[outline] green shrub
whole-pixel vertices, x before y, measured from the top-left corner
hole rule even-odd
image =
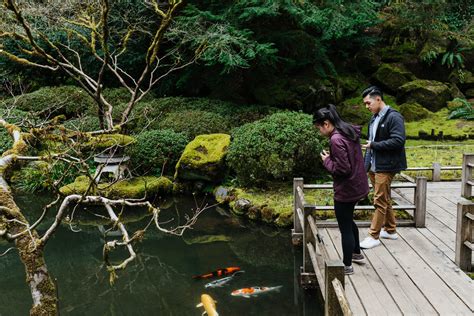
[[[23,120],[29,116],[28,113],[17,109],[12,109],[0,108],[0,117],[1,117],[7,122],[11,124],[18,124],[22,122]],[[6,105],[8,104],[0,104],[0,106]]]
[[[181,132],[188,136],[189,140],[199,135],[218,133],[228,133],[230,130],[230,125],[226,118],[218,114],[214,113],[197,110],[185,110],[183,111],[169,113],[164,119],[159,122],[159,127],[163,129],[171,129],[177,132]]]
[[[86,132],[95,131],[100,129],[100,126],[98,117],[90,116],[85,116],[83,117],[77,118],[69,120],[64,123],[64,126],[69,129],[77,131]]]
[[[160,121],[164,119],[169,115],[176,117],[183,116],[182,111],[198,111],[211,113],[219,115],[224,118],[227,123],[225,124],[228,128],[235,127],[257,120],[277,111],[277,109],[268,106],[246,105],[240,105],[233,103],[214,99],[202,98],[167,97],[152,100],[152,101],[138,103],[132,111],[129,127],[131,131],[138,133],[146,127],[149,129],[158,129],[162,127]],[[113,115],[115,119],[120,118],[125,104],[115,106]],[[179,121],[184,120],[181,117]],[[212,133],[210,131],[204,133]]]
[[[78,87],[72,86],[61,86],[59,87],[45,87],[30,93],[19,96],[15,104],[18,109],[28,112],[34,112],[42,117],[51,117],[60,114],[64,114],[68,117],[73,117],[84,112],[84,111],[96,108],[96,103],[87,93]]]
[[[235,170],[238,180],[244,184],[262,182],[266,180],[288,180],[295,176],[313,177],[321,170],[319,153],[322,148],[321,137],[312,124],[312,115],[294,112],[279,112],[255,122],[246,124],[234,130],[232,134],[233,138],[229,150],[227,158],[228,164]]]
[[[2,153],[6,151],[11,148],[13,144],[13,140],[11,136],[6,129],[0,126],[0,153]]]
[[[165,166],[165,172],[174,171],[174,167],[187,144],[187,137],[182,133],[178,133],[172,130],[149,130],[141,133],[136,136],[136,142],[126,150],[131,157],[132,167],[142,173],[146,173],[156,175],[161,175],[163,166]]]
[[[57,161],[51,164],[39,161],[31,163],[24,167],[14,172],[11,181],[14,187],[24,192],[53,191],[55,187],[57,188],[63,185],[73,182],[79,174],[76,168],[70,166],[66,163],[62,161]]]

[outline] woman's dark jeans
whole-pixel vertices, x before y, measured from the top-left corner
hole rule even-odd
[[[357,202],[342,202],[334,201],[335,212],[339,228],[341,235],[343,254],[343,262],[345,266],[350,266],[352,263],[352,253],[360,254],[360,250],[359,235],[358,229],[353,219],[354,208]]]

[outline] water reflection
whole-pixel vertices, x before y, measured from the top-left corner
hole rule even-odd
[[[203,310],[196,308],[202,293],[209,293],[217,302],[217,309],[220,315],[314,315],[319,313],[316,298],[310,297],[304,305],[302,295],[295,280],[295,268],[300,266],[301,252],[291,247],[289,231],[254,225],[229,215],[225,208],[215,207],[205,212],[192,230],[186,232],[183,238],[165,235],[153,228],[146,232],[145,239],[135,247],[139,257],[124,271],[120,271],[113,287],[109,283],[109,276],[102,262],[102,248],[105,237],[101,231],[110,227],[106,219],[91,215],[101,213],[100,208],[89,207],[75,214],[74,225],[82,231],[74,234],[67,225],[62,225],[51,240],[46,249],[46,260],[50,271],[57,281],[60,298],[60,313],[70,315],[200,315]],[[10,254],[0,260],[0,315],[27,315],[32,299],[24,282],[24,272],[16,254]],[[208,280],[193,280],[191,276],[229,266],[239,266],[246,272],[223,287],[203,289]],[[180,216],[195,206],[193,198],[180,198],[163,205],[161,217],[163,221]],[[229,294],[236,289],[252,286],[272,286],[283,285],[281,291],[250,298],[233,297]],[[150,215],[144,210],[126,210],[124,220],[130,233],[147,225]],[[20,196],[17,203],[30,214],[40,215],[39,201],[43,197]],[[128,254],[121,250],[113,253],[112,260],[123,258]],[[40,229],[46,229],[44,224]]]

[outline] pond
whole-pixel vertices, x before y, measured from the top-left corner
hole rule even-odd
[[[165,235],[154,229],[147,231],[145,239],[135,247],[139,257],[123,271],[118,271],[118,277],[112,287],[102,260],[103,235],[99,230],[101,220],[87,214],[101,211],[93,208],[83,210],[74,216],[79,223],[73,227],[81,232],[72,232],[68,225],[61,226],[47,246],[45,255],[49,271],[57,281],[60,300],[60,315],[201,315],[204,310],[196,307],[202,294],[207,293],[217,301],[217,311],[221,315],[321,315],[320,305],[313,293],[301,293],[295,279],[295,268],[301,265],[301,252],[291,246],[290,231],[276,229],[247,222],[230,215],[226,209],[218,206],[208,209],[202,214],[192,230],[186,231],[183,237]],[[11,315],[28,315],[32,298],[24,281],[24,271],[16,253],[12,252],[0,259],[0,316]],[[246,272],[237,275],[225,287],[204,289],[204,285],[212,280],[194,280],[192,276],[231,266],[237,266]],[[193,197],[180,197],[163,202],[161,220],[175,218],[196,207]],[[40,214],[42,206],[51,201],[51,197],[22,195],[17,197],[17,202],[32,221]],[[231,291],[251,286],[283,286],[280,290],[249,298],[231,296]],[[127,210],[126,225],[130,233],[145,226],[151,218],[142,210]],[[111,259],[125,258],[126,252],[116,251]],[[52,220],[51,218],[38,230],[43,231]],[[0,245],[0,251],[8,246],[3,241]]]

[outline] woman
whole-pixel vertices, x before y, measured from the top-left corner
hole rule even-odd
[[[360,250],[358,229],[353,219],[354,208],[358,201],[367,196],[369,189],[367,176],[364,167],[363,157],[361,147],[359,143],[360,133],[360,127],[351,125],[343,121],[338,114],[334,105],[331,104],[319,110],[318,110],[313,119],[314,124],[319,128],[320,133],[330,139],[330,154],[323,149],[321,156],[324,166],[333,177],[334,195],[334,205],[336,217],[342,238],[343,260],[345,267],[345,274],[353,274],[352,262],[363,263],[365,258]]]

